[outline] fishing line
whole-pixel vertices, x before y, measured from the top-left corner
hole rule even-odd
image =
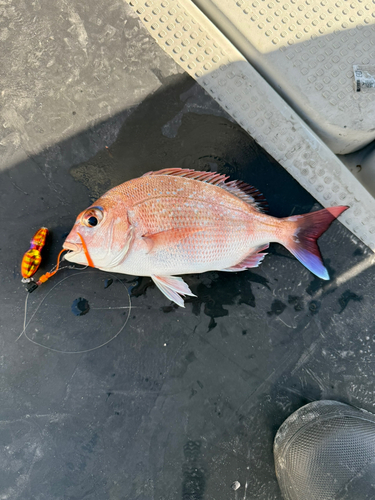
[[[47,281],[47,280],[58,272],[60,268],[60,262],[61,254],[66,251],[68,251],[66,249],[62,249],[59,253],[57,259],[57,263],[53,268],[51,272],[48,272],[42,275],[36,283],[39,285]]]
[[[93,307],[90,306],[90,310],[112,310],[129,309],[133,309],[138,308],[140,307],[130,306],[124,306],[114,307],[108,306],[110,307],[105,307],[101,308]]]
[[[50,277],[57,273],[57,271],[65,269],[76,269],[80,271],[83,270],[87,269],[87,264],[85,267],[81,268],[77,268],[74,266],[68,266],[60,267],[60,257],[62,253],[65,250],[61,250],[58,255],[57,264],[54,265],[50,272],[43,275],[42,278],[45,276],[50,275],[47,277]],[[27,308],[29,293],[26,296],[24,308],[24,316],[23,329],[19,336],[17,337],[16,341],[18,341],[25,331],[27,326],[26,323],[27,312]],[[60,284],[63,280],[60,280],[50,291],[49,293],[52,292],[53,288]],[[36,312],[36,310],[34,314],[28,324],[29,324],[31,320],[32,320]],[[39,308],[41,304],[39,304],[38,308],[39,310]]]
[[[54,352],[65,354],[81,354],[90,352],[101,348],[113,341],[122,331],[126,325],[129,319],[132,308],[130,295],[124,283],[115,276],[110,274],[116,281],[119,281],[126,291],[129,299],[129,306],[120,307],[98,308],[91,308],[94,309],[128,309],[128,314],[123,324],[114,336],[105,342],[90,349],[75,351],[66,351],[49,347],[33,340],[26,333],[27,328],[44,302],[54,289],[63,282],[75,276],[85,274],[91,274],[90,270],[83,273],[75,273],[62,279],[51,288],[41,301],[27,323],[27,310],[29,293],[26,295],[25,304],[24,315],[23,330],[17,338],[16,342],[24,335],[27,340],[38,346]],[[66,267],[60,268],[60,270],[68,268],[73,268],[68,266]],[[82,271],[88,267],[86,266],[79,271]],[[55,272],[57,272],[57,268]]]

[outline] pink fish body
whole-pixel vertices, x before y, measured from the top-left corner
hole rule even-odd
[[[285,246],[312,272],[323,279],[330,279],[322,262],[316,240],[347,207],[334,207],[303,215],[298,215],[281,219],[264,214],[265,199],[255,188],[239,181],[226,182],[228,177],[220,174],[175,168],[148,173],[141,177],[124,183],[110,190],[79,215],[73,228],[64,244],[64,248],[71,251],[64,256],[69,261],[86,265],[87,263],[105,271],[141,276],[150,276],[165,295],[180,306],[184,306],[183,295],[193,295],[186,283],[176,275],[205,272],[210,270],[239,271],[258,266],[263,259],[270,242],[278,242]]]

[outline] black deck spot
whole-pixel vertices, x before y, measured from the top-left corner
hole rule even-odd
[[[215,322],[214,317],[211,317],[208,327],[208,331],[210,331],[216,327],[217,325],[216,320]]]
[[[179,306],[176,304],[172,304],[168,306],[162,306],[161,309],[164,313],[168,313],[176,311],[176,308],[177,310]]]
[[[90,309],[89,302],[84,298],[81,298],[81,297],[74,300],[71,307],[72,312],[77,316],[81,316],[86,314],[88,313]]]
[[[193,275],[189,282],[189,286],[196,297],[185,297],[185,303],[192,303],[192,313],[198,316],[200,314],[202,304],[204,304],[204,314],[210,317],[209,331],[216,327],[217,324],[215,318],[223,317],[229,314],[228,310],[224,307],[225,305],[246,304],[254,308],[256,307],[255,297],[252,291],[252,283],[258,283],[270,290],[267,279],[250,271],[235,273],[220,273],[213,277],[211,273],[205,273],[201,275]]]
[[[270,316],[275,315],[277,316],[281,314],[285,310],[287,306],[282,302],[276,298],[271,305],[271,310],[266,313]]]
[[[113,279],[111,278],[107,279],[105,281],[104,287],[105,289],[112,285],[113,281]]]
[[[339,306],[340,304],[341,310],[339,311],[340,315],[345,309],[350,301],[359,302],[363,300],[363,297],[358,295],[354,293],[349,290],[345,290],[338,300]]]
[[[139,277],[134,280],[136,284],[129,289],[131,296],[138,297],[142,295],[146,292],[147,288],[154,285],[153,281],[148,277]]]
[[[288,297],[288,302],[289,304],[294,306],[294,310],[297,311],[302,311],[304,308],[303,298],[298,296],[290,295]]]
[[[321,303],[318,301],[311,301],[309,305],[309,311],[314,315],[318,313],[321,306]]]
[[[192,351],[188,353],[185,357],[185,358],[189,364],[190,363],[191,363],[197,360],[197,359],[194,352]]]

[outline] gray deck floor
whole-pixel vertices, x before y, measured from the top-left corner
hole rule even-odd
[[[49,271],[77,214],[109,188],[151,170],[173,167],[216,170],[255,185],[266,195],[272,216],[305,213],[319,205],[208,96],[161,51],[126,5],[118,1],[84,3],[73,0],[56,4],[42,0],[29,3],[10,0],[0,5],[1,67],[0,151],[1,259],[0,497],[5,500],[95,500],[178,500],[281,499],[273,468],[272,441],[278,427],[289,414],[310,400],[335,399],[372,410],[375,403],[373,378],[375,335],[373,320],[374,268],[358,271],[373,255],[337,221],[321,239],[319,244],[332,279],[329,283],[315,278],[283,248],[274,244],[260,269],[241,273],[208,273],[185,278],[197,298],[188,300],[185,309],[175,307],[145,278],[117,275],[107,289],[104,284],[109,274],[96,270],[82,271],[64,270],[29,296],[28,319],[27,337],[47,347],[39,347],[18,334],[22,333],[26,292],[20,281],[19,265],[31,237],[43,225],[52,231],[42,268]],[[86,297],[93,308],[83,317],[70,312],[74,298]],[[235,480],[242,485],[236,492],[230,487]],[[57,351],[92,351],[79,354],[62,353]],[[93,349],[118,334],[115,339],[98,349]]]

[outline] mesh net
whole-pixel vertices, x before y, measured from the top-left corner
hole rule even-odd
[[[288,418],[280,428],[275,438],[274,451],[276,472],[280,487],[285,498],[289,500],[327,500],[336,499],[339,494],[353,478],[361,474],[368,465],[375,460],[375,416],[371,414],[338,402],[328,401],[321,401],[306,405]]]

